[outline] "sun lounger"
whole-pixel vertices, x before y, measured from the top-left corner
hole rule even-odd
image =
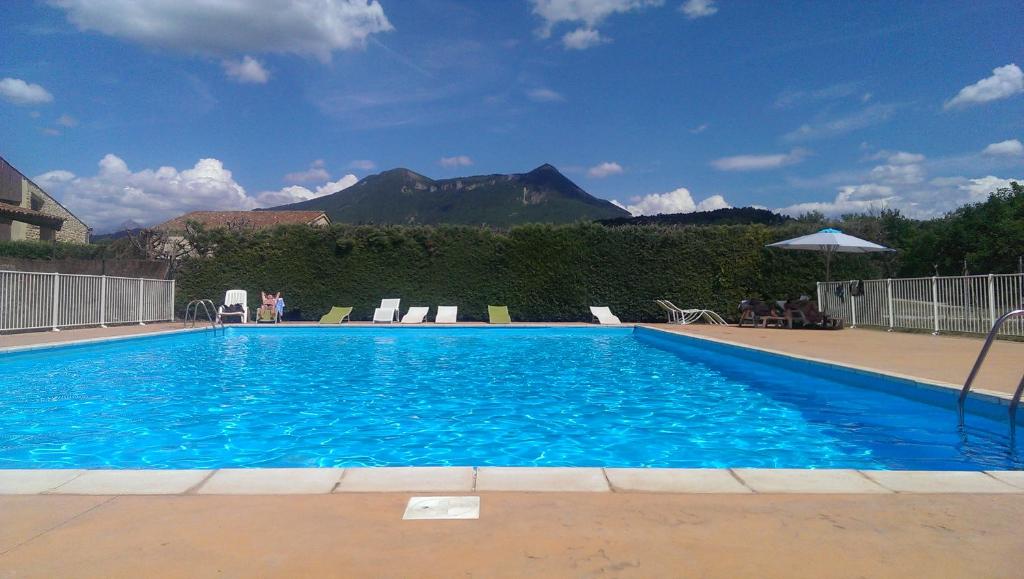
[[[225,295],[224,304],[218,308],[217,316],[218,322],[222,321],[224,317],[238,317],[243,324],[248,323],[248,316],[249,312],[247,302],[247,294],[246,290],[235,289],[237,290],[228,290]],[[240,306],[240,308],[232,312],[227,309],[233,306]]]
[[[435,323],[457,323],[457,316],[458,306],[438,306],[435,319]]]
[[[784,314],[785,326],[790,329],[794,328],[794,324],[799,324],[799,327],[826,329],[841,329],[843,325],[842,319],[834,319],[820,312],[815,301],[805,297],[798,300],[790,300],[778,303]]]
[[[712,310],[702,309],[681,309],[668,300],[656,300],[657,303],[665,310],[671,313],[670,318],[670,323],[675,323],[683,325],[688,325],[703,320],[708,324],[717,325],[727,325],[727,322],[718,314]]]
[[[488,305],[489,321],[490,324],[508,324],[512,323],[507,306],[494,306]]]
[[[376,308],[373,317],[373,323],[381,322],[386,323],[391,323],[399,320],[399,315],[400,299],[382,299],[380,307]]]
[[[601,325],[610,324],[614,325],[617,324],[621,324],[621,320],[617,316],[613,315],[609,307],[600,307],[590,306],[590,310],[595,320],[597,320]]]
[[[429,307],[410,307],[407,313],[402,317],[401,322],[403,324],[416,324],[423,323],[424,320],[429,311]]]
[[[352,311],[353,307],[342,307],[334,306],[331,310],[320,319],[319,324],[341,324],[346,318],[350,319],[350,315]]]

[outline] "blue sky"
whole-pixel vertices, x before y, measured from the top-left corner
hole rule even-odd
[[[592,194],[622,203],[636,213],[689,211],[724,206],[758,205],[795,214],[815,208],[833,214],[890,206],[920,218],[939,215],[1024,175],[1024,12],[1018,2],[746,2],[723,0],[261,0],[221,4],[218,10],[201,0],[7,1],[0,36],[0,153],[102,233],[130,220],[149,225],[192,209],[236,209],[270,205],[330,193],[378,170],[401,166],[438,178],[470,174],[521,172],[550,161]]]

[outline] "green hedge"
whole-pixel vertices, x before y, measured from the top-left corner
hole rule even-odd
[[[824,274],[821,254],[765,249],[767,243],[810,232],[814,227],[797,223],[785,227],[745,226],[677,227],[646,226],[608,227],[595,224],[562,225],[526,225],[503,231],[462,226],[419,227],[339,225],[327,230],[296,226],[247,234],[214,232],[209,243],[213,256],[185,260],[178,272],[178,308],[193,298],[209,298],[219,303],[228,288],[248,289],[251,309],[258,305],[260,290],[281,291],[287,303],[286,319],[316,320],[333,305],[354,305],[353,320],[369,319],[382,297],[400,297],[404,308],[415,305],[458,305],[460,320],[485,320],[487,304],[507,304],[515,321],[577,321],[589,319],[588,305],[606,305],[626,321],[654,321],[664,318],[652,300],[666,298],[683,307],[710,308],[734,318],[738,302],[745,297],[780,299],[815,292],[815,283]],[[883,264],[869,256],[841,256],[833,266],[834,279],[879,277]]]
[[[59,243],[36,241],[0,241],[0,257],[43,260],[72,258],[73,259],[98,259],[104,256],[104,247],[99,245],[66,243]]]

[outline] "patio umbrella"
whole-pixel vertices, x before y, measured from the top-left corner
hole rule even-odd
[[[890,248],[843,233],[837,229],[825,228],[816,233],[767,245],[767,247],[774,247],[786,249],[819,251],[825,253],[826,273],[826,281],[830,281],[830,264],[833,253],[868,253],[896,251]]]

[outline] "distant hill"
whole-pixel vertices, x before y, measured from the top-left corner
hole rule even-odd
[[[641,225],[727,225],[752,224],[778,225],[787,222],[790,218],[773,212],[769,210],[750,207],[741,208],[726,208],[700,212],[631,217],[623,217],[601,220],[600,223],[610,226]]]
[[[500,227],[526,223],[566,223],[626,217],[630,214],[608,201],[593,197],[548,163],[527,173],[483,175],[440,180],[435,180],[407,169],[399,168],[366,177],[354,185],[336,193],[311,200],[270,208],[274,210],[324,210],[334,222],[389,224],[464,224]]]

